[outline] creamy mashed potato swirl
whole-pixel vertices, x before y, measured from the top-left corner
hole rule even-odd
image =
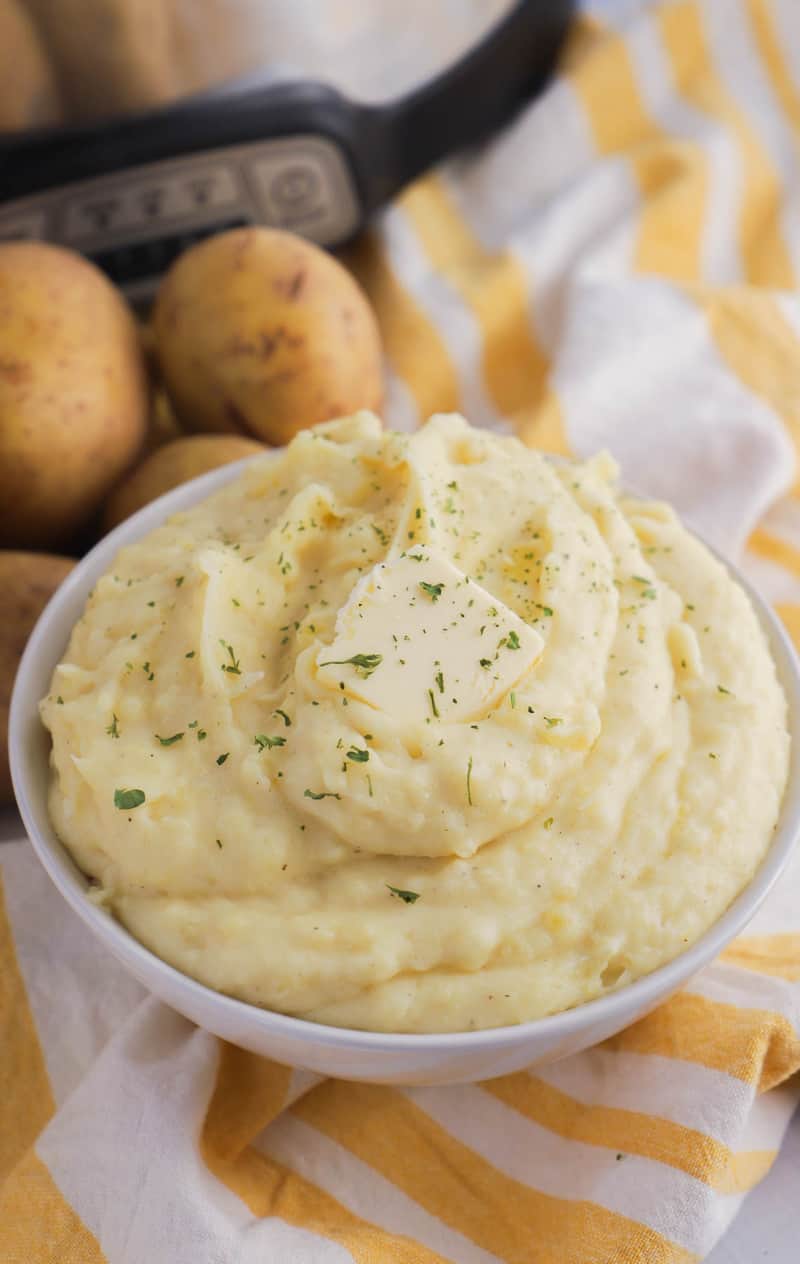
[[[653,970],[692,942],[716,920],[756,870],[774,830],[787,775],[786,706],[762,632],[745,593],[667,507],[623,496],[610,458],[563,465],[446,415],[411,436],[385,432],[373,415],[361,414],[300,434],[284,452],[253,461],[234,483],[122,551],[91,596],[40,710],[53,741],[50,810],[60,836],[112,912],[156,954],[214,988],[266,1007],[323,1022],[386,1031],[468,1030],[522,1021],[576,1005]]]

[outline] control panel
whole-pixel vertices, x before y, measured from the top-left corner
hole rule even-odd
[[[334,245],[355,233],[361,218],[358,197],[345,160],[334,143],[317,135],[299,135],[232,146],[160,161],[85,180],[0,205],[0,239],[39,238],[63,244],[88,256],[135,300],[150,297],[162,272],[187,246],[213,233],[248,224],[263,224],[296,232],[322,245]]]

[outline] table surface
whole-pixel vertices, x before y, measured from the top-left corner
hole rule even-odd
[[[779,1156],[768,1176],[746,1200],[739,1214],[724,1237],[707,1259],[706,1264],[797,1264],[798,1254],[796,1239],[800,1230],[800,1213],[797,1208],[800,1191],[800,1110],[791,1124]],[[16,811],[0,809],[0,844],[22,837],[24,832]]]

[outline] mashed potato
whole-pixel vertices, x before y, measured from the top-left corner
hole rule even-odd
[[[60,836],[114,914],[155,953],[205,984],[261,1005],[322,1022],[386,1031],[429,1032],[512,1024],[576,1005],[651,971],[701,936],[749,880],[769,845],[787,777],[786,706],[760,626],[745,594],[668,508],[622,495],[610,458],[557,466],[514,441],[474,430],[456,416],[437,417],[413,436],[388,433],[367,413],[300,434],[282,454],[255,460],[235,482],[121,552],[88,601],[41,711],[53,743],[50,809]]]

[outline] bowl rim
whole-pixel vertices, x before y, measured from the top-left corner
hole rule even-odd
[[[615,990],[556,1013],[515,1024],[473,1030],[424,1033],[385,1032],[329,1025],[264,1008],[216,990],[187,975],[151,951],[107,911],[87,898],[86,880],[51,827],[52,841],[40,830],[25,752],[24,730],[32,715],[26,706],[27,680],[36,673],[61,612],[81,595],[83,601],[120,549],[239,477],[248,465],[280,454],[279,448],[219,467],[169,491],[119,524],[81,559],[46,604],[28,640],[17,671],[9,713],[9,751],[12,782],[23,825],[38,858],[61,895],[111,952],[141,979],[159,975],[172,996],[187,991],[197,1009],[212,1007],[227,1018],[229,1028],[256,1024],[267,1036],[361,1052],[463,1052],[493,1045],[506,1047],[541,1038],[557,1042],[587,1027],[625,1022],[660,1002],[713,959],[750,921],[787,865],[800,833],[800,663],[789,636],[777,615],[740,572],[738,568],[689,528],[748,595],[766,636],[787,701],[787,718],[791,741],[788,779],[776,827],[763,859],[751,879],[723,913],[695,942],[662,966]],[[57,657],[46,654],[50,675],[65,650],[73,627],[70,622]]]

